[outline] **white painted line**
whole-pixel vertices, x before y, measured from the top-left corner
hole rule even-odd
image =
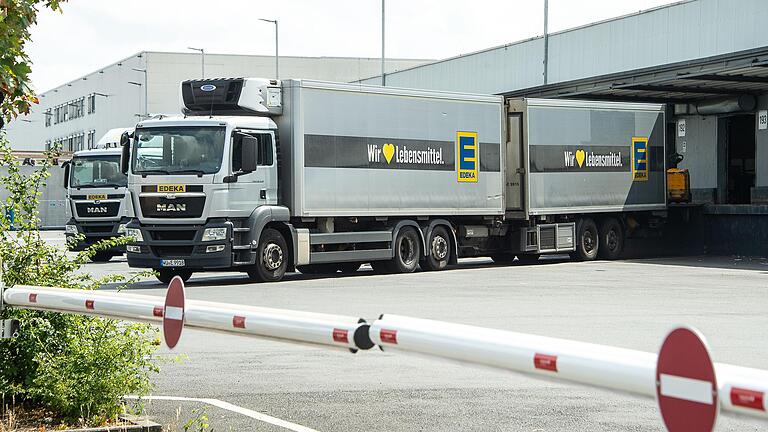
[[[178,320],[182,320],[184,311],[182,308],[171,306],[166,306],[165,309],[165,317],[169,319]]]
[[[660,374],[660,391],[661,395],[674,398],[695,402],[711,405],[713,404],[712,382],[700,380],[677,376],[664,374]]]
[[[144,396],[140,397],[135,395],[125,395],[123,399],[140,400],[155,400],[178,401],[200,402],[249,417],[254,419],[280,427],[296,432],[319,432],[313,429],[277,418],[258,412],[231,404],[217,399],[201,398],[178,397],[172,396]]]

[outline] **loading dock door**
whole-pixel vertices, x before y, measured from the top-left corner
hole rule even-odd
[[[726,118],[726,152],[726,175],[725,179],[727,204],[750,204],[751,198],[751,189],[755,184],[755,161],[756,141],[755,130],[756,126],[754,113],[746,115],[737,115]]]

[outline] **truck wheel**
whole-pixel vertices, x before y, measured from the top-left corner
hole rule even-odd
[[[276,229],[268,228],[262,232],[259,244],[257,258],[253,269],[248,271],[248,274],[251,279],[264,282],[271,282],[278,281],[282,279],[287,269],[288,250],[286,242],[282,235]]]
[[[612,217],[606,219],[601,223],[599,231],[599,254],[602,259],[613,260],[620,258],[624,245],[624,231],[621,225],[617,219]]]
[[[418,265],[421,254],[420,238],[414,227],[404,227],[399,232],[393,244],[394,256],[392,260],[388,261],[379,261],[371,264],[374,271],[384,273],[410,273],[414,271]]]
[[[95,254],[91,259],[92,262],[107,262],[111,259],[113,255],[112,252],[108,251],[99,251],[95,253]]]
[[[189,280],[193,272],[189,270],[159,269],[154,269],[157,273],[157,279],[161,282],[165,284],[169,284],[173,278],[178,275],[185,283]]]
[[[451,254],[451,245],[448,232],[442,225],[434,228],[430,234],[427,244],[429,255],[421,259],[420,264],[422,269],[426,271],[432,271],[441,270],[447,267]]]
[[[596,259],[599,247],[599,236],[597,227],[593,219],[589,218],[579,219],[577,226],[577,238],[576,251],[571,256],[577,260],[586,261],[590,261]]]

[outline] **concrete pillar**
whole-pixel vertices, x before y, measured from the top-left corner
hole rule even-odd
[[[756,129],[755,177],[755,186],[751,191],[751,204],[768,204],[768,127],[761,130],[759,126],[760,120],[760,110],[768,110],[768,95],[758,96],[756,121],[755,125]]]

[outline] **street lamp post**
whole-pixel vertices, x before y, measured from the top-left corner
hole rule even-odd
[[[131,81],[129,81],[128,84],[134,85],[140,87],[146,87],[142,85],[142,83]],[[144,116],[140,113],[138,113],[134,115],[140,119],[144,118],[142,117]],[[139,111],[141,111],[141,98],[139,98]]]
[[[148,105],[148,89],[147,80],[148,82],[147,70],[145,69],[132,68],[132,70],[139,72],[142,72],[144,75],[144,86],[143,84],[144,90],[144,115],[149,118]]]
[[[275,27],[275,64],[276,70],[275,75],[275,79],[279,79],[279,46],[278,39],[279,35],[278,28],[278,22],[275,18],[275,20],[263,19],[259,19],[265,22],[274,23]]]
[[[381,26],[381,85],[384,86],[386,85],[385,70],[385,0],[382,0],[381,5],[381,17],[382,21]]]
[[[205,52],[203,48],[200,48],[188,47],[189,50],[199,51],[201,54],[202,73],[202,77],[200,78],[205,78]]]
[[[549,40],[548,29],[548,0],[544,0],[544,47],[543,70],[543,84],[546,85],[548,84],[548,44]]]

